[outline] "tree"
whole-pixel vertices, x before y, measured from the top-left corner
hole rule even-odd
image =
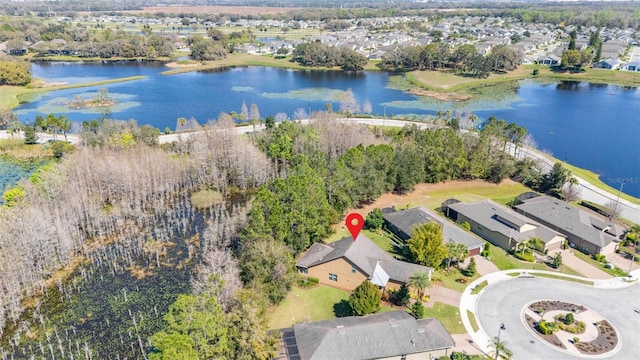
[[[441,266],[442,262],[447,257],[447,249],[443,243],[443,238],[440,226],[434,222],[430,222],[418,226],[413,229],[411,237],[407,243],[408,250],[413,261],[419,264],[436,268]]]
[[[0,85],[14,85],[18,86],[25,85],[31,82],[32,77],[30,67],[30,63],[23,61],[12,61],[0,60]]]
[[[158,333],[154,334],[151,338],[153,349],[150,354],[150,359],[169,359],[171,355],[178,354],[182,359],[227,357],[231,355],[233,350],[229,335],[230,330],[226,315],[217,301],[216,294],[220,287],[212,285],[199,295],[190,295],[180,294],[174,303],[169,307],[169,311],[164,317],[167,323],[166,328]],[[211,277],[210,282],[215,283],[215,277]],[[195,351],[196,356],[192,357]]]
[[[209,39],[205,39],[195,43],[190,46],[191,50],[191,57],[195,60],[217,60],[225,58],[229,52],[223,46]]]
[[[475,258],[472,257],[467,267],[464,272],[465,275],[469,277],[473,277],[476,273],[476,263]]]
[[[369,314],[378,312],[380,310],[381,292],[379,288],[368,280],[365,280],[362,284],[355,288],[348,301],[352,314],[358,316],[363,316]]]
[[[237,117],[240,121],[244,121],[249,120],[249,113],[247,105],[245,101],[243,100],[241,107],[241,110]],[[255,132],[255,127],[254,130]]]
[[[450,266],[452,262],[457,266],[459,262],[463,260],[467,257],[468,253],[468,248],[463,244],[450,241],[446,243],[447,252],[448,254],[446,258],[447,262],[447,270]]]
[[[555,268],[559,268],[562,264],[562,254],[559,252],[557,252],[553,257],[552,266]]]
[[[622,210],[620,206],[619,205],[619,201],[616,201],[612,200],[604,204],[604,209],[607,215],[610,219],[618,219],[620,215]]]
[[[372,111],[372,105],[371,103],[368,99],[364,101],[362,106],[362,110],[365,114],[370,115]]]
[[[368,229],[381,229],[384,222],[383,217],[382,211],[378,208],[375,208],[366,216],[365,221],[365,228]]]
[[[268,130],[271,129],[273,129],[275,126],[275,117],[272,115],[268,115],[265,121],[265,125]]]
[[[410,295],[409,288],[406,284],[402,284],[399,290],[396,292],[395,297],[395,304],[398,306],[405,306],[409,303],[410,299]]]
[[[418,299],[422,299],[423,291],[430,286],[430,278],[429,274],[424,271],[418,271],[409,277],[408,281],[408,285],[416,290],[418,297]]]
[[[352,115],[360,111],[360,106],[356,100],[352,91],[349,87],[344,93],[341,100],[340,107],[340,112],[344,113],[348,119]]]
[[[581,192],[581,189],[576,178],[575,177],[571,177],[568,182],[564,184],[561,188],[561,194],[564,199],[567,203],[572,202],[579,200]]]
[[[28,125],[24,127],[24,140],[25,144],[30,145],[36,144],[38,139],[36,132],[34,127]]]
[[[252,103],[250,109],[249,118],[253,127],[253,128],[255,132],[255,126],[260,123],[261,119],[260,113],[258,108],[258,104]]]
[[[570,35],[570,40],[568,46],[568,50],[575,50],[576,48],[576,42],[577,32],[576,30],[572,30],[569,35]]]
[[[556,162],[553,167],[549,172],[542,176],[541,184],[539,190],[543,192],[558,191],[572,176],[571,171],[563,166],[560,162]]]
[[[424,316],[425,310],[423,304],[421,300],[416,300],[411,306],[409,311],[412,316],[417,319],[422,319]]]
[[[0,110],[0,129],[4,129],[8,127],[10,125],[14,123],[18,123],[18,119],[16,115],[10,110]]]
[[[490,353],[494,354],[496,359],[501,358],[511,359],[512,355],[512,353],[506,346],[506,341],[500,341],[499,337],[494,337],[493,340],[490,340],[489,347],[490,349],[494,349]]]

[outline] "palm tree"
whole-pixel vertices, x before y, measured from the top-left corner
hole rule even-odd
[[[416,290],[418,294],[418,299],[422,300],[422,293],[425,289],[429,287],[430,283],[430,278],[429,274],[424,271],[418,271],[411,276],[408,281],[408,284]]]
[[[491,342],[490,340],[489,348],[492,349],[491,353],[495,354],[495,359],[504,358],[508,360],[512,359],[512,352],[506,346],[506,341],[500,341],[499,337],[495,336]]]

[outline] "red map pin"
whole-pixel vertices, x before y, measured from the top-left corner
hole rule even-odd
[[[357,238],[364,225],[364,221],[363,216],[358,213],[352,213],[346,216],[346,225],[353,238],[355,242]]]

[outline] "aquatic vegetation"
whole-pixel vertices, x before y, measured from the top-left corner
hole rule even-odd
[[[334,102],[341,101],[346,91],[327,88],[305,88],[303,89],[293,90],[283,93],[270,93],[264,92],[260,94],[263,97],[271,99],[292,99],[308,101],[317,101]]]

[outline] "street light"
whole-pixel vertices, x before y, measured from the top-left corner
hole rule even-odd
[[[500,345],[500,335],[502,330],[506,330],[504,323],[501,323],[498,334],[496,344],[495,343],[496,352],[494,360],[498,360],[499,359]]]

